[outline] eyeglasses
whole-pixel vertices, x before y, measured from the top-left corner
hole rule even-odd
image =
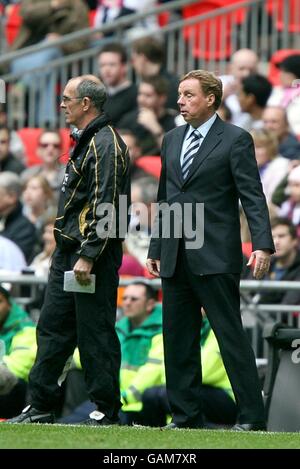
[[[46,148],[50,146],[51,146],[56,149],[60,149],[61,145],[58,143],[46,142],[44,142],[39,144],[39,146],[42,148]]]
[[[140,299],[139,297],[129,296],[123,296],[122,300],[124,301],[128,300],[132,301],[136,301]]]
[[[80,97],[74,97],[62,96],[61,100],[63,104],[65,104],[73,100],[81,100],[84,98]]]

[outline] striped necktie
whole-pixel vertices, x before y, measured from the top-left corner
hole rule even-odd
[[[200,138],[204,138],[196,128],[191,134],[189,138],[191,140],[184,154],[181,167],[182,167],[182,171],[183,179],[187,179],[186,178],[189,172],[190,167],[193,161],[194,157],[197,152],[199,148],[200,142]]]

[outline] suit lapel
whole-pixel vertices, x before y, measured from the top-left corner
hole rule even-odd
[[[176,132],[175,140],[174,144],[175,146],[175,150],[174,154],[175,158],[175,168],[179,181],[180,181],[182,185],[184,181],[183,179],[181,166],[180,159],[181,151],[185,134],[189,127],[188,123],[179,127],[178,128],[178,132]]]
[[[224,130],[224,124],[222,120],[217,116],[216,120],[210,129],[199,149],[191,165],[190,170],[186,179],[183,183],[187,183],[214,149],[222,140],[222,134]]]

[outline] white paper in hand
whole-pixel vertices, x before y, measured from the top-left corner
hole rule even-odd
[[[70,292],[91,293],[91,294],[95,292],[95,281],[96,277],[94,273],[90,275],[91,279],[91,282],[87,285],[81,285],[77,280],[75,276],[74,271],[66,271],[64,274],[64,291]]]

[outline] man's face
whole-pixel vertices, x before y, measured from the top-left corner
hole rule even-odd
[[[231,66],[231,72],[235,79],[240,82],[244,78],[252,74],[257,72],[257,65],[258,67],[257,57],[253,54],[247,51],[242,52],[244,53],[240,53],[235,57]]]
[[[272,235],[276,251],[274,255],[277,259],[282,259],[289,256],[291,252],[295,250],[297,246],[297,239],[293,239],[290,234],[288,226],[283,225],[279,225],[274,227],[272,231]]]
[[[285,117],[284,110],[273,108],[266,108],[264,111],[262,116],[264,125],[265,128],[274,132],[275,132],[278,137],[282,137],[287,131],[287,123]]]
[[[53,132],[47,132],[41,135],[38,147],[38,154],[41,159],[47,164],[51,165],[57,162],[60,156],[61,150],[61,141],[59,135]]]
[[[125,288],[123,298],[122,306],[124,315],[130,319],[137,319],[146,317],[151,311],[153,307],[153,300],[147,300],[145,287],[142,285],[130,285]]]
[[[137,144],[136,137],[135,139],[134,135],[119,132],[122,139],[125,143],[127,145],[130,159],[132,163],[138,158],[142,155],[141,147]]]
[[[215,99],[214,95],[205,96],[201,88],[200,84],[198,80],[194,78],[190,78],[180,83],[179,88],[179,97],[177,102],[179,106],[180,112],[186,122],[196,128],[207,120],[213,113],[213,104]]]
[[[162,96],[158,95],[152,85],[148,83],[144,83],[142,82],[139,86],[137,100],[139,108],[144,108],[154,110],[152,111],[157,111],[161,106],[162,100]]]
[[[110,52],[104,52],[99,55],[98,62],[99,70],[99,74],[103,82],[106,86],[114,87],[122,83],[126,76],[126,64],[122,64],[120,56],[118,53]]]
[[[7,156],[9,152],[9,135],[6,129],[1,129],[0,132],[0,161],[4,160]]]
[[[5,297],[1,292],[0,295],[0,329],[7,317],[10,310],[11,306]]]
[[[82,98],[78,98],[77,87],[79,83],[75,80],[70,80],[64,89],[61,103],[60,107],[64,110],[66,123],[73,125],[80,129],[82,128],[82,123],[84,119],[83,102]]]
[[[238,100],[242,111],[245,112],[249,112],[251,109],[253,101],[253,97],[251,95],[247,95],[242,88],[241,86],[238,92]]]

